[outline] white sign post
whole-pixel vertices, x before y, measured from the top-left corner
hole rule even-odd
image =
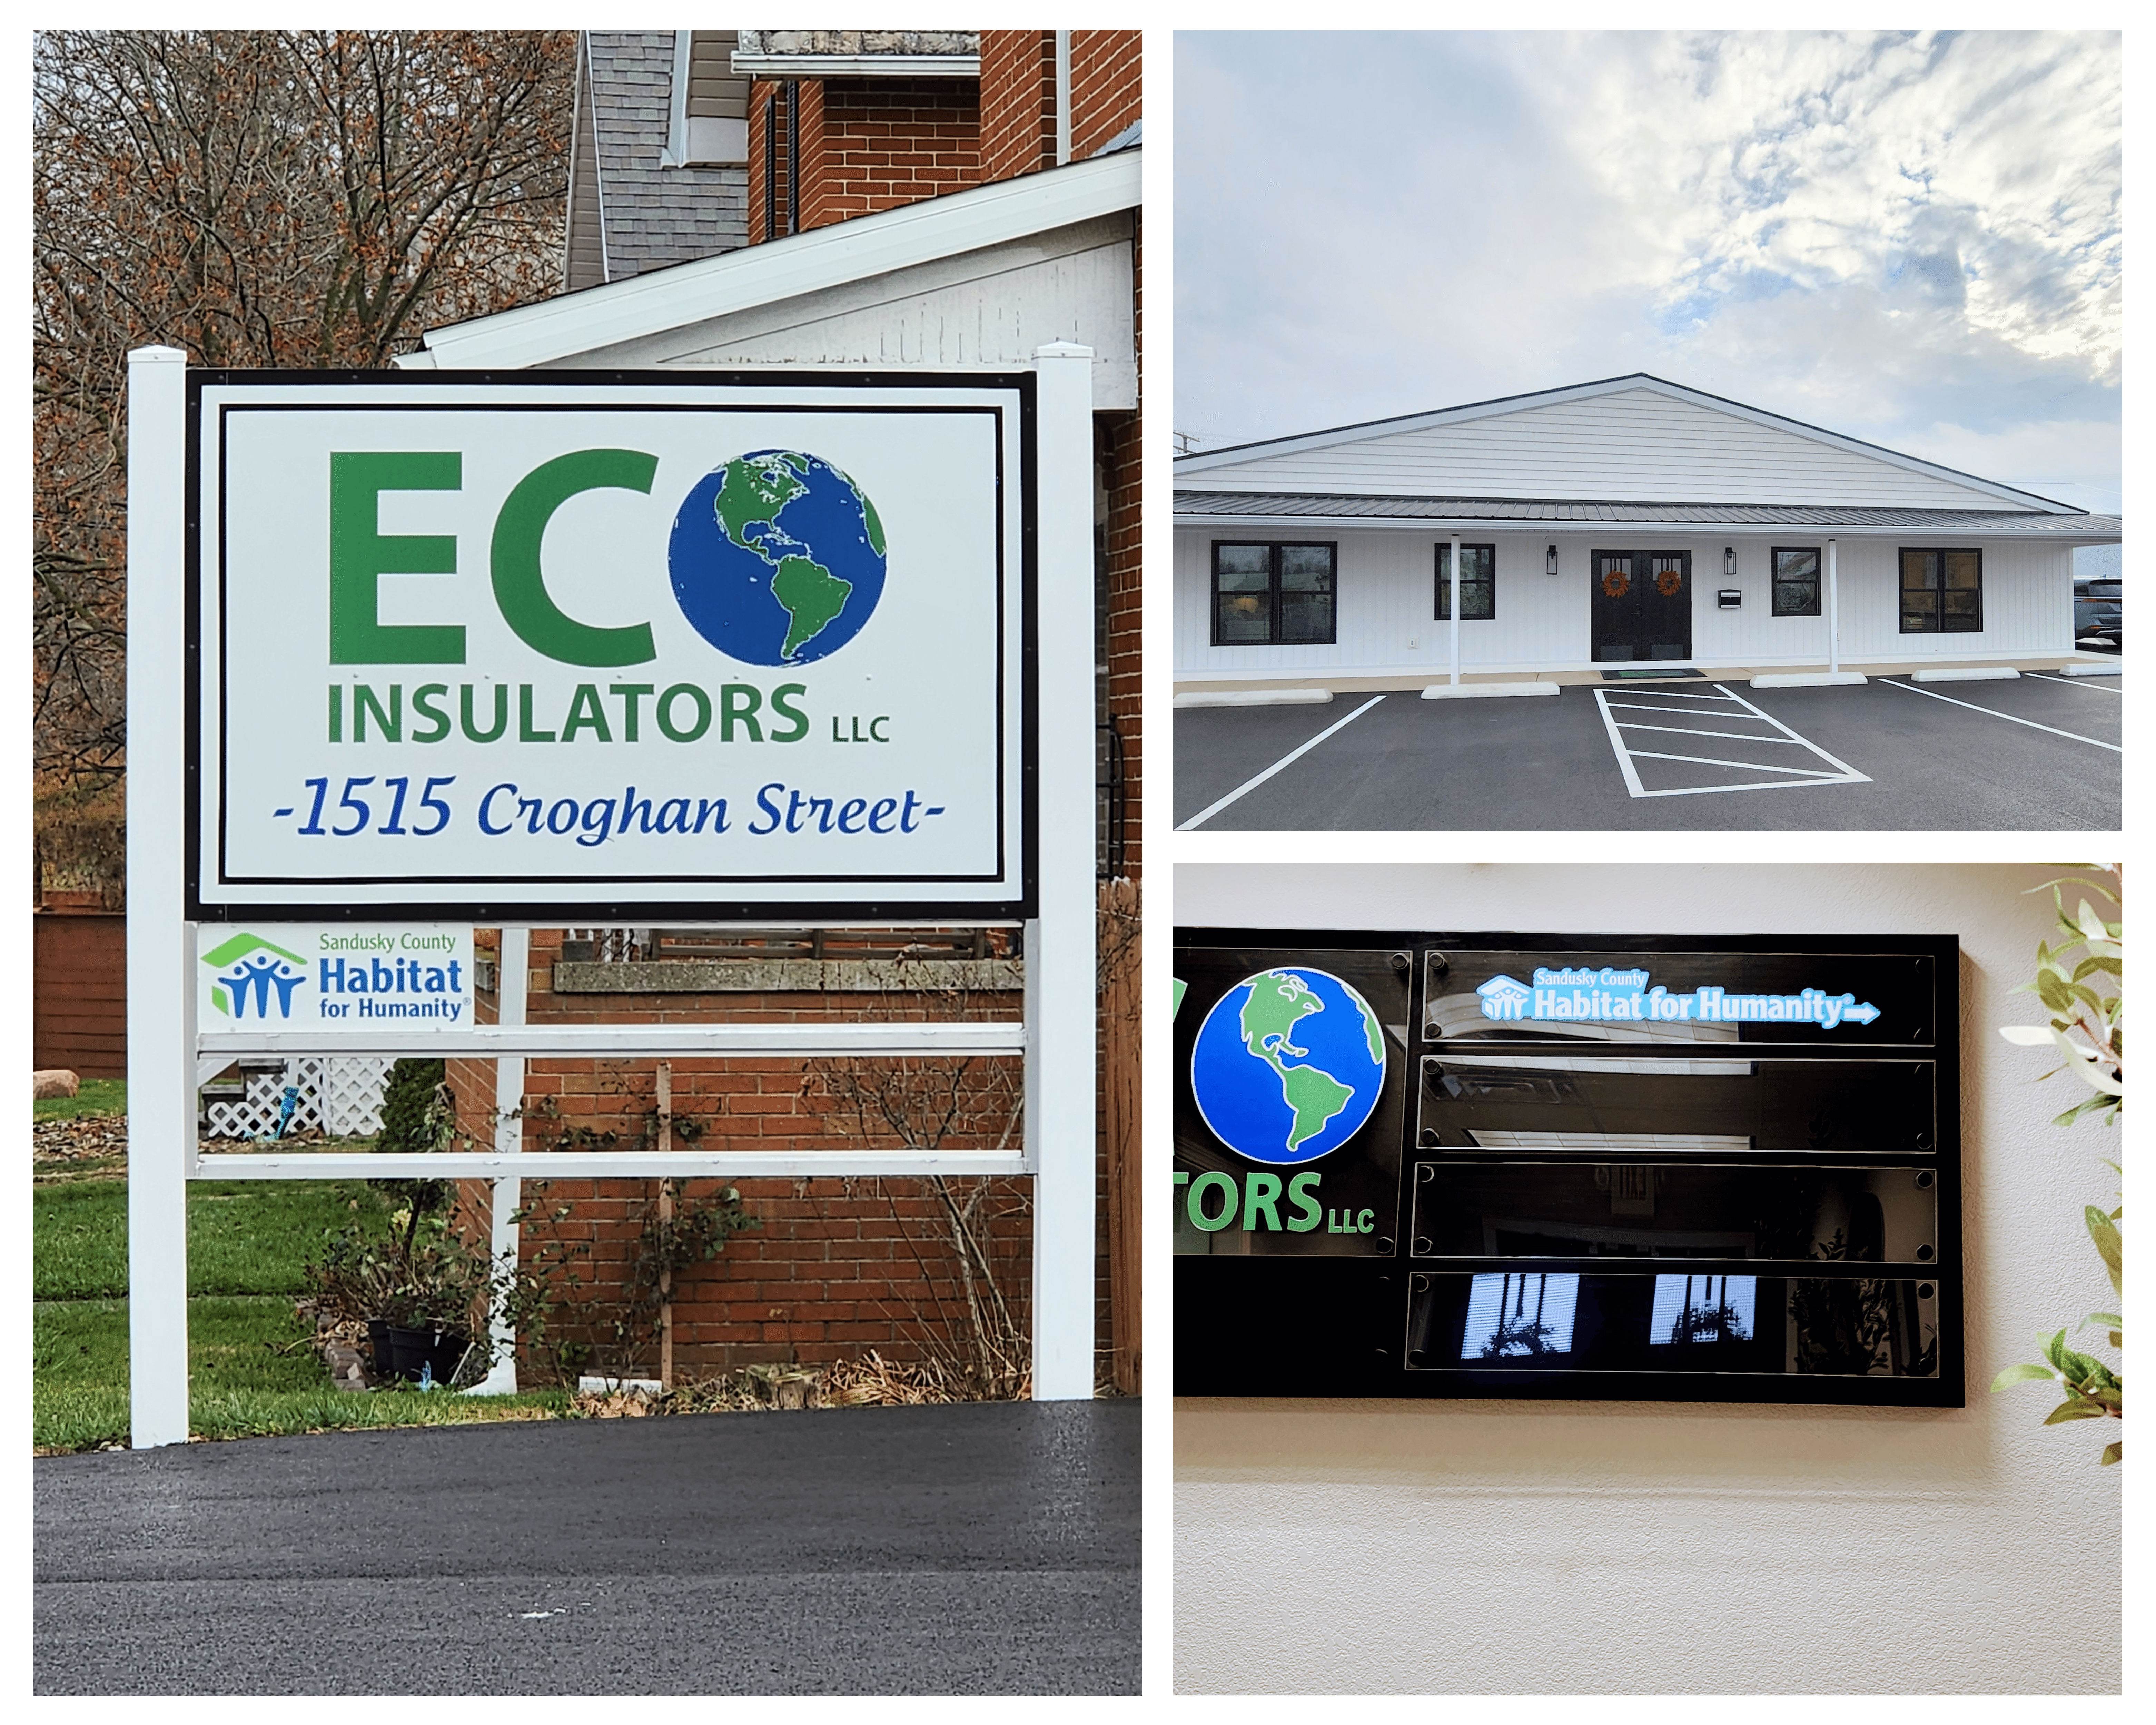
[[[547,1155],[550,1176],[1023,1173],[1034,1177],[1035,1396],[1091,1394],[1095,1099],[1091,350],[1055,343],[1028,373],[192,373],[169,348],[131,356],[130,869],[131,1284],[136,1445],[185,1440],[185,1180],[198,1174],[193,1124],[198,1074],[243,1054],[419,1054],[493,1058],[506,1116],[531,1056],[1023,1055],[1027,1096],[1024,1148],[897,1156],[849,1150]],[[701,923],[752,917],[762,924],[1024,923],[1025,1022],[528,1026],[522,1014],[523,932],[534,926]],[[270,1151],[216,1157],[218,1178],[325,1178],[408,1174],[400,1157]],[[430,1175],[497,1180],[496,1250],[527,1158],[511,1121],[488,1151],[432,1158]],[[470,924],[504,930],[501,1019],[472,1022]]]

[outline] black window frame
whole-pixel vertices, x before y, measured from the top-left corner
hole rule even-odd
[[[1822,616],[1825,556],[1823,546],[1774,546],[1770,548],[1770,615],[1775,617],[1817,617]],[[1802,585],[1802,578],[1787,578],[1780,572],[1780,561],[1784,555],[1810,555],[1814,560],[1813,571],[1809,581],[1810,598],[1807,608],[1784,608],[1782,590],[1786,580],[1788,585]]]
[[[1463,602],[1460,621],[1495,620],[1496,547],[1494,542],[1462,542],[1460,546],[1462,564],[1468,562],[1467,552],[1487,552],[1489,573],[1486,579],[1462,580]],[[1444,565],[1451,543],[1449,540],[1437,542],[1434,549],[1434,616],[1436,620],[1450,622],[1449,594]],[[1485,588],[1485,609],[1468,609],[1466,602],[1474,598],[1473,589]]]
[[[1337,541],[1263,541],[1241,538],[1211,541],[1209,629],[1211,645],[1229,647],[1329,645],[1337,644],[1340,569]],[[1264,548],[1268,553],[1268,635],[1263,639],[1222,639],[1220,629],[1220,554],[1224,547]],[[1282,636],[1281,568],[1283,550],[1324,550],[1331,563],[1331,585],[1327,591],[1327,632],[1322,635]]]
[[[1943,547],[1898,547],[1896,553],[1897,631],[1902,634],[1980,634],[1984,629],[1984,584],[1983,552],[1980,547],[1950,546]],[[1944,605],[1946,557],[1964,554],[1976,559],[1975,606],[1970,620],[1949,623]],[[1909,588],[1904,578],[1906,559],[1913,554],[1937,559],[1938,584],[1929,588]],[[1916,591],[1933,596],[1930,626],[1910,627],[1910,608],[1904,595]]]

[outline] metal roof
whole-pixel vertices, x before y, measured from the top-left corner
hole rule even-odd
[[[1436,521],[1838,527],[1936,532],[2041,533],[2079,536],[2120,535],[2121,518],[2078,513],[1896,507],[1419,497],[1177,490],[1174,504],[1176,517],[1192,521],[1261,518]]]
[[[2069,506],[1933,462],[1644,372],[1636,372],[1556,388],[1527,393],[1291,435],[1181,454],[1173,459],[1176,473],[1190,475],[1286,454],[1336,447],[1385,435],[1428,429],[1516,413],[1530,405],[1548,406],[1640,389],[1706,406],[1753,423],[1989,492],[2001,497],[2067,509]]]

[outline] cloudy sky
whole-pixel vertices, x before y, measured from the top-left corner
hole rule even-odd
[[[2120,510],[2120,49],[2115,34],[1183,33],[1174,39],[1175,427],[1210,447],[1643,370],[2106,513]]]

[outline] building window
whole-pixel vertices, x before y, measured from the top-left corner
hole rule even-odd
[[[1901,551],[1900,629],[1902,633],[1974,633],[1982,629],[1982,568],[1980,551],[1974,549],[1904,549]]]
[[[1463,544],[1460,548],[1463,568],[1461,620],[1487,620],[1494,618],[1494,544]],[[1440,542],[1435,547],[1435,618],[1443,621],[1450,619],[1450,543]]]
[[[1779,617],[1817,617],[1820,615],[1821,559],[1820,548],[1775,547],[1772,550],[1773,580],[1771,614]]]
[[[1213,549],[1213,644],[1219,645],[1259,644],[1332,644],[1335,640],[1336,546],[1332,543],[1214,543]]]

